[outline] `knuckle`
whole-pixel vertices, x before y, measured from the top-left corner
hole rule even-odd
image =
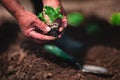
[[[30,37],[30,33],[27,31],[26,30],[25,35],[26,37]]]

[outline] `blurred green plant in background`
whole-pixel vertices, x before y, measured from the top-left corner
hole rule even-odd
[[[113,13],[109,20],[110,24],[117,26],[120,26],[120,12],[115,12],[117,13]]]
[[[73,27],[79,27],[82,22],[84,21],[84,17],[81,13],[77,12],[71,12],[73,13],[69,13],[67,17],[68,19],[68,24]]]
[[[90,35],[97,33],[99,30],[100,32],[100,26],[98,24],[94,23],[89,23],[91,24],[87,24],[85,28],[86,33]]]

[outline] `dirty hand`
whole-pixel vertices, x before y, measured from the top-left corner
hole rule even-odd
[[[60,12],[63,16],[63,18],[58,20],[58,21],[56,22],[60,24],[59,28],[59,32],[62,33],[58,35],[58,39],[59,38],[61,37],[63,32],[67,26],[67,18],[65,12],[63,8],[60,0],[52,0],[52,3],[51,0],[42,0],[43,2],[43,6],[45,7],[46,6],[50,6],[56,9],[56,8],[60,7]],[[43,11],[44,11],[44,10],[43,9]],[[47,19],[46,18],[46,20],[47,20]]]
[[[47,34],[48,31],[49,33],[50,29],[44,22],[40,21],[41,20],[36,17],[38,16],[36,16],[30,12],[25,10],[23,11],[18,14],[17,14],[16,18],[20,26],[21,30],[25,35],[25,36],[34,40],[39,41],[40,40],[41,41],[45,41],[54,40],[55,38],[56,37],[44,35]],[[40,33],[41,30],[42,33]]]
[[[55,8],[50,6],[46,6],[43,8],[43,12],[41,14],[40,12],[38,16],[44,23],[45,21],[45,25],[46,23],[51,29],[50,33],[49,31],[48,34],[48,35],[55,36],[53,37],[60,38],[61,37],[63,33],[65,28],[66,28],[67,24],[67,19],[65,13],[64,15],[64,11],[61,7]]]
[[[63,32],[67,26],[67,17],[66,16],[63,8],[61,8],[61,12],[64,17],[61,19],[60,24],[59,30],[61,33],[58,37],[60,38],[61,37]]]

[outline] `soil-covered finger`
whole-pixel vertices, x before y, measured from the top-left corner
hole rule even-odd
[[[29,37],[32,38],[39,40],[45,41],[54,40],[56,38],[52,36],[49,36],[35,32],[36,31],[32,31],[29,33]]]
[[[51,29],[50,27],[43,22],[39,22],[34,25],[45,33],[49,32]]]

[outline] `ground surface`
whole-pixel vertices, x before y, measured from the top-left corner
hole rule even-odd
[[[113,28],[112,26],[104,27],[108,25],[104,24],[102,24],[104,28],[100,32],[95,34],[89,35],[86,34],[81,32],[81,35],[77,36],[73,35],[83,30],[84,28],[79,29],[78,27],[77,30],[73,28],[72,34],[70,33],[69,32],[71,28],[68,28],[68,33],[73,36],[72,38],[77,40],[86,44],[84,48],[80,50],[76,53],[73,52],[72,54],[70,51],[70,55],[72,55],[80,61],[80,63],[86,64],[90,64],[100,66],[106,67],[109,71],[113,73],[113,75],[112,76],[102,75],[97,75],[85,73],[82,73],[79,69],[79,71],[74,69],[72,66],[60,59],[59,59],[56,57],[47,52],[43,49],[43,45],[37,44],[25,39],[23,35],[19,32],[18,34],[19,29],[15,28],[17,27],[17,25],[9,23],[9,27],[7,24],[3,24],[4,27],[1,27],[0,36],[0,45],[0,74],[1,80],[70,80],[68,79],[73,80],[119,80],[120,78],[120,45],[120,40],[119,35],[120,29],[118,28]],[[65,43],[61,44],[64,45],[64,44]],[[102,23],[101,21],[100,24]]]
[[[120,27],[116,26],[111,26],[107,21],[108,17],[111,13],[115,11],[119,11],[119,9],[118,8],[116,9],[114,5],[113,7],[112,6],[113,4],[117,7],[118,7],[118,6],[116,2],[113,2],[116,0],[102,0],[97,2],[100,6],[106,3],[107,5],[106,6],[101,8],[96,5],[98,7],[93,7],[94,3],[91,2],[91,0],[87,0],[89,1],[87,2],[82,1],[81,4],[82,3],[80,7],[81,11],[85,14],[89,14],[92,16],[87,16],[85,21],[84,22],[80,27],[81,28],[73,28],[69,26],[67,29],[65,34],[69,34],[71,38],[78,41],[79,42],[84,44],[84,48],[82,46],[80,50],[76,52],[72,52],[63,47],[62,48],[66,50],[69,54],[73,56],[82,64],[88,64],[100,66],[107,68],[112,74],[113,75],[96,75],[92,74],[84,73],[79,70],[74,69],[70,64],[56,57],[43,49],[44,45],[36,44],[29,40],[27,40],[19,30],[18,26],[14,23],[5,23],[1,25],[0,30],[0,80],[120,80],[120,31]],[[100,26],[99,30],[96,32],[90,33],[86,31],[86,25],[93,23],[92,24],[94,23]],[[70,7],[69,6],[66,2],[67,6],[66,4],[65,6],[69,13],[71,11],[67,9]],[[102,14],[98,15],[99,11],[102,11]],[[94,14],[96,15],[91,15],[92,12],[96,13]],[[108,8],[110,5],[112,8]],[[95,8],[98,8],[96,12]],[[95,4],[97,4],[95,0]],[[64,45],[64,44],[65,43],[61,44]],[[64,1],[65,2],[68,0]],[[72,7],[75,8],[77,7]]]

